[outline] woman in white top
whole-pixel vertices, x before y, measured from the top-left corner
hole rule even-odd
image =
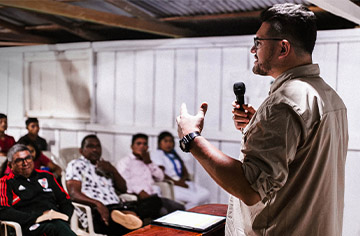
[[[183,161],[179,156],[174,149],[175,146],[174,137],[170,132],[164,131],[159,134],[158,139],[158,150],[151,152],[151,160],[163,169],[165,174],[165,178],[174,182],[174,190],[175,200],[185,203],[185,209],[189,209],[193,207],[207,203],[209,201],[210,193],[208,190],[203,187],[196,184],[189,179],[189,174]]]

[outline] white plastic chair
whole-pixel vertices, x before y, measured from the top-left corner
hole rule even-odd
[[[8,236],[9,235],[8,228],[9,227],[13,228],[15,231],[16,236],[22,236],[22,230],[20,224],[16,222],[8,221],[1,221],[1,228],[0,235],[4,236]]]
[[[82,204],[74,202],[72,202],[75,208],[77,208],[84,213],[85,213],[87,221],[87,226],[85,227],[82,226],[78,215],[75,210],[70,221],[70,225],[72,230],[79,236],[102,236],[104,235],[95,233],[93,223],[93,219],[91,209],[89,206]],[[65,177],[65,173],[63,170],[62,174],[61,181],[63,187],[65,191],[67,191]]]
[[[78,236],[106,236],[104,235],[95,233],[93,223],[91,208],[89,206],[82,204],[73,202],[73,205],[78,208],[86,214],[87,222],[87,228],[84,229],[81,225],[79,218],[75,211],[74,212],[73,214],[70,222],[71,228]]]
[[[165,181],[156,182],[154,183],[155,185],[160,187],[161,192],[161,196],[165,198],[172,199],[170,200],[175,200],[174,193],[174,183],[172,181],[168,180],[163,180]]]

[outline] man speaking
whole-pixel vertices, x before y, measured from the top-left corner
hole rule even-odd
[[[251,52],[255,58],[253,69],[255,74],[272,76],[275,80],[270,89],[269,95],[256,111],[250,106],[242,105],[243,111],[239,109],[240,105],[234,102],[233,117],[236,129],[243,129],[242,151],[244,160],[239,161],[227,156],[212,145],[201,135],[207,104],[203,103],[198,113],[194,116],[188,115],[185,103],[181,107],[180,115],[177,119],[181,148],[185,151],[190,151],[215,181],[231,195],[229,202],[225,233],[234,236],[242,235],[309,236],[336,236],[342,234],[342,228],[344,197],[344,172],[348,141],[348,133],[346,107],[338,95],[319,75],[320,71],[318,65],[312,63],[312,53],[316,39],[315,14],[303,6],[286,3],[275,5],[261,14],[262,24],[256,34]]]

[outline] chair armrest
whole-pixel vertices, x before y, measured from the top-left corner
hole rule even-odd
[[[20,224],[16,222],[8,221],[1,221],[1,225],[4,225],[5,227],[5,232],[4,236],[7,236],[8,235],[7,231],[6,226],[9,226],[15,229],[16,235],[17,236],[22,236],[22,230]]]
[[[138,197],[134,194],[127,193],[123,193],[119,195],[120,199],[125,202],[137,201],[138,199]]]
[[[74,212],[70,222],[71,226],[71,228],[77,235],[96,236],[106,236],[104,235],[95,233],[94,229],[93,222],[92,214],[90,206],[79,203],[73,202],[72,204],[76,207],[77,207],[86,213],[88,224],[88,232],[86,232],[83,230],[79,228],[78,221],[78,217],[76,213],[77,212]]]
[[[174,183],[172,181],[168,180],[164,180],[164,181],[155,182],[154,185],[159,186],[161,190],[161,193],[162,197],[169,198],[167,199],[175,200],[174,193]]]

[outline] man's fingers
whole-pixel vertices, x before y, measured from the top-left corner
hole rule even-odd
[[[203,102],[201,105],[200,109],[197,115],[198,116],[204,117],[207,111],[208,105],[206,102]]]
[[[188,113],[186,104],[184,103],[182,103],[181,106],[180,111],[180,115],[183,115]]]

